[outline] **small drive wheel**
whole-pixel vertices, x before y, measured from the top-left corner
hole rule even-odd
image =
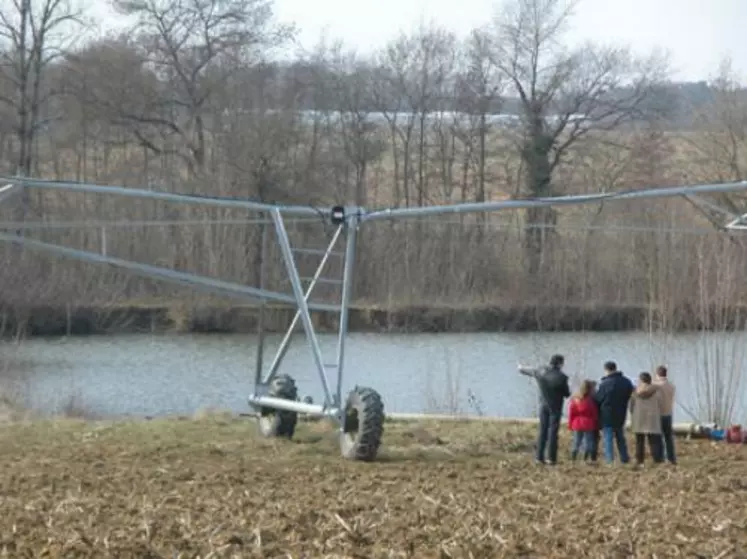
[[[357,386],[349,393],[345,407],[345,418],[344,430],[340,435],[340,443],[342,456],[348,459],[364,461],[373,461],[376,457],[382,439],[385,418],[383,401],[379,393],[370,388]]]
[[[266,407],[262,407],[260,411],[259,424],[260,433],[265,437],[283,437],[289,439],[293,437],[298,419],[297,412],[275,409]],[[297,401],[297,388],[294,379],[288,375],[282,374],[274,378],[271,382],[268,392],[268,396],[290,400]]]

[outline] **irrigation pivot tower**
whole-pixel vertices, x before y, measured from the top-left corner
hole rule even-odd
[[[195,205],[250,210],[270,217],[262,222],[273,225],[292,293],[288,294],[197,275],[109,256],[104,245],[99,254],[27,238],[12,229],[32,228],[34,224],[0,224],[0,240],[34,250],[85,261],[112,265],[143,276],[245,301],[271,301],[295,305],[296,313],[267,371],[262,367],[262,309],[260,305],[260,333],[254,393],[249,396],[247,403],[258,412],[259,429],[265,437],[293,437],[299,413],[327,417],[338,423],[341,452],[345,458],[368,461],[375,459],[383,436],[384,406],[380,394],[372,388],[356,386],[343,398],[345,344],[348,328],[348,312],[352,293],[357,236],[361,225],[367,222],[434,215],[491,212],[541,207],[603,203],[653,198],[684,197],[697,206],[718,210],[729,217],[724,230],[747,229],[747,214],[738,216],[702,199],[698,195],[747,191],[747,182],[644,189],[620,192],[397,209],[368,211],[360,207],[342,207],[324,208],[268,204],[242,199],[186,195],[131,188],[31,179],[20,177],[0,177],[0,203],[11,199],[24,189],[37,189],[104,194]],[[299,402],[295,381],[290,375],[280,373],[281,364],[299,322],[303,328],[324,395],[323,404]],[[334,232],[326,248],[317,251],[321,258],[312,278],[301,278],[293,254],[312,251],[292,246],[286,227],[287,218],[324,220],[333,226]],[[340,301],[335,305],[310,301],[310,297],[332,255],[343,258]],[[313,311],[339,312],[337,351],[333,361],[324,358],[311,317]],[[344,251],[336,250],[338,244],[344,244]],[[35,225],[39,228],[49,227],[42,222]],[[303,279],[310,282],[304,290]]]

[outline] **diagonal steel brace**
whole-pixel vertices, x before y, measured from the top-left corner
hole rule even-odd
[[[281,213],[277,208],[270,212],[275,225],[279,243],[288,275],[290,280],[301,320],[313,355],[314,361],[322,383],[325,396],[325,407],[331,406],[333,400],[325,369],[321,350],[309,312],[310,307],[306,300],[302,285],[294,259],[292,249]]]
[[[266,376],[262,381],[263,385],[269,383],[276,375],[282,361],[286,354],[299,321],[301,318],[301,312],[299,308],[296,313],[282,340]],[[304,295],[304,300],[308,302],[311,294],[316,285],[329,258],[343,230],[343,225],[338,226],[321,259]]]
[[[142,276],[161,280],[216,294],[254,302],[258,299],[267,299],[292,304],[296,302],[293,296],[276,292],[264,290],[211,278],[121,259],[105,256],[95,253],[29,239],[16,235],[0,233],[0,240],[23,246],[30,249],[59,255],[89,262],[107,264],[127,270]],[[304,306],[308,309],[339,312],[339,305],[331,305],[320,303]]]

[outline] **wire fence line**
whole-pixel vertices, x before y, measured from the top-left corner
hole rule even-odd
[[[398,214],[396,219],[374,226],[363,223],[356,253],[355,304],[392,308],[423,306],[474,307],[524,305],[644,305],[665,303],[685,308],[705,292],[719,291],[734,279],[733,300],[743,300],[741,280],[732,277],[747,259],[747,244],[736,241],[736,232],[724,232],[723,226],[676,197],[664,202],[616,205],[597,203],[533,215],[524,208],[503,208],[492,213],[423,215]],[[162,200],[145,203],[118,200],[108,201],[85,195],[40,197],[34,194],[29,213],[19,219],[19,208],[5,206],[0,218],[0,230],[7,241],[0,248],[6,297],[15,306],[43,301],[117,301],[181,297],[181,291],[104,267],[94,271],[81,262],[56,262],[19,249],[14,243],[20,234],[27,240],[192,274],[283,292],[287,291],[287,269],[276,242],[269,242],[265,255],[261,248],[265,228],[273,239],[275,230],[264,209],[250,208],[195,209],[195,204],[173,210]],[[330,210],[317,214],[285,215],[284,219],[299,275],[311,278],[324,251],[334,227]],[[340,299],[337,291],[319,284],[313,294],[322,303]],[[336,258],[325,266],[324,277],[340,278],[341,272]],[[532,229],[556,230],[559,234],[531,235]],[[55,282],[30,280],[55,276]]]
[[[0,230],[44,230],[67,229],[132,229],[144,227],[169,227],[240,226],[272,224],[272,220],[262,219],[204,219],[202,220],[131,220],[49,221],[6,222],[0,221]],[[637,225],[546,224],[541,223],[516,225],[504,223],[492,223],[488,222],[479,225],[488,231],[510,231],[519,228],[526,229],[580,231],[639,232],[677,233],[688,234],[713,234],[718,231],[714,226],[706,227],[672,227]],[[430,225],[466,225],[463,221],[456,219],[438,219],[430,217],[428,218],[411,218],[407,221],[418,219]],[[319,222],[319,219],[311,218],[285,219],[288,225]]]
[[[216,225],[251,225],[272,224],[273,220],[265,219],[204,219],[200,220],[96,220],[74,221],[52,221],[0,222],[0,229],[29,230],[107,228],[129,229],[145,227],[190,226],[190,227]],[[318,218],[298,218],[285,220],[287,224],[310,223],[320,222]]]

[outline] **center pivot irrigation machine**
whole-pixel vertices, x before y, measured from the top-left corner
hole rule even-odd
[[[269,368],[263,376],[263,347],[262,309],[260,305],[258,350],[254,393],[248,397],[248,404],[257,411],[260,432],[267,437],[293,437],[299,413],[327,417],[339,424],[339,439],[343,458],[369,461],[375,459],[381,442],[384,420],[384,406],[380,394],[372,388],[356,386],[342,399],[348,314],[352,293],[357,234],[362,223],[373,221],[450,214],[472,213],[672,197],[683,197],[702,209],[715,210],[730,217],[723,230],[747,229],[747,214],[738,216],[697,196],[702,194],[725,193],[747,190],[747,182],[646,189],[621,192],[397,209],[370,211],[357,207],[320,208],[259,203],[250,200],[175,194],[141,189],[28,179],[20,177],[0,177],[0,202],[6,201],[26,188],[114,195],[187,204],[256,211],[269,216],[264,222],[274,226],[287,276],[292,288],[292,295],[244,285],[107,256],[104,245],[100,254],[34,240],[0,228],[0,240],[37,250],[84,261],[108,264],[145,276],[221,295],[249,301],[272,301],[295,305],[296,313]],[[278,373],[299,320],[303,327],[324,394],[324,402],[318,405],[299,401],[295,381],[290,375]],[[326,250],[293,248],[286,227],[287,217],[323,219],[335,229]],[[309,297],[317,284],[326,280],[320,275],[332,255],[343,258],[342,278],[334,281],[342,285],[339,305],[311,302]],[[339,311],[337,352],[333,363],[324,359],[311,316],[312,311]],[[321,257],[313,277],[301,278],[293,254],[316,253]],[[341,237],[345,245],[344,252],[335,251]],[[329,373],[336,375],[334,387],[330,387]],[[302,280],[310,282],[304,291]]]

